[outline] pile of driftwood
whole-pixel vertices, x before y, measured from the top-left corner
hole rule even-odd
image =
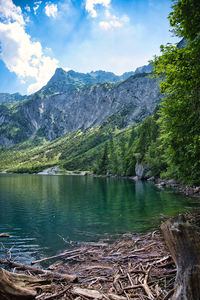
[[[182,217],[175,219],[171,219],[162,224],[161,228],[169,248],[169,251],[161,234],[156,232],[143,235],[129,234],[124,235],[110,244],[105,241],[85,244],[80,247],[69,250],[56,256],[33,262],[32,264],[39,263],[46,261],[57,260],[47,268],[47,270],[40,269],[32,266],[21,265],[11,260],[0,260],[1,265],[12,270],[12,273],[0,267],[0,299],[36,299],[41,300],[46,299],[99,299],[122,300],[138,299],[141,300],[149,299],[166,300],[172,297],[172,299],[200,299],[200,277],[199,268],[200,264],[198,259],[200,246],[198,233],[194,232],[194,228]]]

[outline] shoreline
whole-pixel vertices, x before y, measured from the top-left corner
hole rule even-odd
[[[137,176],[122,176],[109,174],[107,175],[100,175],[94,174],[89,171],[83,171],[75,170],[71,171],[62,169],[58,166],[54,166],[43,170],[43,171],[36,173],[15,173],[9,172],[9,173],[5,171],[0,172],[0,174],[4,174],[4,175],[8,174],[29,175],[48,175],[55,176],[55,175],[59,176],[63,175],[64,176],[89,176],[99,178],[118,178],[131,180],[136,182],[136,181],[140,180],[146,182],[151,182],[159,189],[171,188],[174,193],[178,193],[189,197],[195,198],[199,198],[200,200],[200,186],[192,186],[189,184],[184,185],[182,184],[178,181],[174,179],[164,179],[152,177],[148,178],[140,178]]]
[[[158,231],[145,234],[136,234],[128,233],[109,244],[108,241],[101,241],[92,244],[88,243],[78,248],[74,248],[66,251],[59,255],[41,260],[51,262],[47,269],[33,267],[19,264],[14,261],[6,260],[0,260],[0,264],[11,269],[15,269],[16,277],[20,274],[29,275],[30,285],[25,285],[26,291],[33,294],[35,299],[77,299],[102,299],[116,300],[135,299],[141,299],[141,297],[150,297],[153,299],[163,300],[170,292],[173,288],[176,274],[176,269],[165,243],[162,235]],[[37,281],[37,288],[34,288],[33,281]],[[47,288],[48,281],[52,283]],[[16,283],[14,277],[12,283]],[[42,280],[46,282],[44,286]]]
[[[0,259],[0,265],[4,267],[0,269],[0,277],[2,270],[8,278],[11,274],[3,268],[15,269],[16,281],[19,275],[28,276],[31,281],[29,286],[23,283],[26,288],[26,292],[33,296],[31,299],[45,300],[50,299],[75,299],[78,297],[79,300],[88,299],[123,300],[130,299],[143,299],[147,298],[161,300],[170,298],[174,291],[174,288],[177,270],[162,235],[159,230],[147,234],[125,233],[121,237],[110,243],[105,240],[101,240],[95,245],[88,244],[81,247],[75,247],[51,258],[42,259],[33,263],[38,263],[51,260],[52,263],[46,270],[41,267],[37,268],[16,263],[15,260],[4,260]],[[174,193],[178,192],[190,197],[199,197],[200,188],[187,186],[183,190],[180,184],[173,180],[164,180],[151,178],[151,180],[146,180],[154,183],[155,186],[160,189],[171,188]],[[136,181],[140,179],[135,177],[106,175],[108,176],[89,174],[89,172],[78,173],[78,170],[75,174],[71,173],[67,174],[55,174],[44,173],[36,175],[64,175],[89,176],[111,178],[127,179]],[[186,215],[189,221],[200,220],[199,215],[190,214]],[[10,283],[15,290],[15,275]],[[34,286],[33,282],[37,282],[37,290]],[[43,281],[46,281],[43,287]]]
[[[0,264],[4,267],[0,269],[0,280],[3,276],[1,283],[0,296],[1,299],[14,299],[11,297],[18,295],[19,299],[24,299],[22,296],[26,295],[27,299],[47,300],[52,299],[77,299],[82,300],[89,299],[116,300],[122,300],[133,299],[137,300],[146,299],[167,300],[180,289],[180,285],[177,281],[178,276],[188,276],[191,265],[195,268],[197,264],[193,258],[194,253],[198,258],[199,252],[192,251],[199,249],[199,229],[200,215],[182,215],[168,220],[161,224],[161,231],[156,231],[145,234],[139,234],[127,233],[110,243],[106,240],[100,240],[96,243],[87,243],[63,252],[57,255],[32,262],[32,265],[42,262],[47,261],[51,262],[46,269],[20,264],[11,259],[0,259]],[[190,281],[183,282],[182,291],[185,294],[185,288],[190,286]],[[190,244],[195,237],[196,244]],[[186,261],[186,269],[181,269]],[[192,259],[188,267],[188,260]],[[187,251],[191,249],[191,253]]]

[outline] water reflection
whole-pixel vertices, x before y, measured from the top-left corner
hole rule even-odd
[[[15,249],[25,253],[30,259],[53,254],[65,248],[63,241],[57,236],[59,234],[66,238],[78,241],[95,240],[107,233],[111,234],[130,231],[135,232],[143,232],[155,229],[159,222],[159,214],[169,215],[173,215],[187,207],[194,205],[190,200],[181,196],[160,191],[150,184],[139,181],[133,182],[128,180],[109,178],[97,178],[81,176],[50,176],[28,175],[0,175],[0,232],[9,232],[12,236],[7,245],[16,242]],[[81,232],[91,232],[90,236]]]

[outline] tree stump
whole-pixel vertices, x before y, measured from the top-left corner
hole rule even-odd
[[[36,294],[37,294],[35,290],[29,286],[29,284],[35,282],[35,278],[31,276],[28,276],[20,274],[15,274],[7,271],[1,268],[0,269],[0,299],[12,300],[27,299],[35,299]]]
[[[35,298],[38,293],[45,292],[52,292],[52,280],[48,275],[44,277],[40,278],[33,276],[16,273],[12,273],[7,271],[2,268],[0,268],[0,299],[5,300],[18,300],[35,299]]]
[[[182,215],[170,219],[161,225],[161,229],[163,233],[166,243],[177,268],[177,273],[175,282],[174,293],[171,299],[174,300],[200,300],[200,237],[195,227],[190,224]]]

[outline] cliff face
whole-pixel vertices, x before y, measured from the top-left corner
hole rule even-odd
[[[5,93],[0,93],[0,104],[9,104],[13,103],[17,101],[21,101],[21,100],[25,99],[25,96],[23,96],[18,93],[13,94]]]
[[[125,127],[135,122],[139,122],[149,115],[152,114],[157,105],[161,100],[161,96],[159,92],[159,88],[155,81],[147,76],[140,74],[129,77],[127,80],[120,83],[102,83],[69,90],[68,91],[47,96],[37,93],[33,95],[26,101],[20,102],[15,106],[10,108],[2,105],[0,109],[0,145],[4,145],[8,146],[16,144],[37,135],[45,137],[48,141],[60,137],[66,133],[80,129],[84,129],[101,124],[109,117],[114,115],[117,123],[116,114],[120,113],[123,120],[121,127]]]

